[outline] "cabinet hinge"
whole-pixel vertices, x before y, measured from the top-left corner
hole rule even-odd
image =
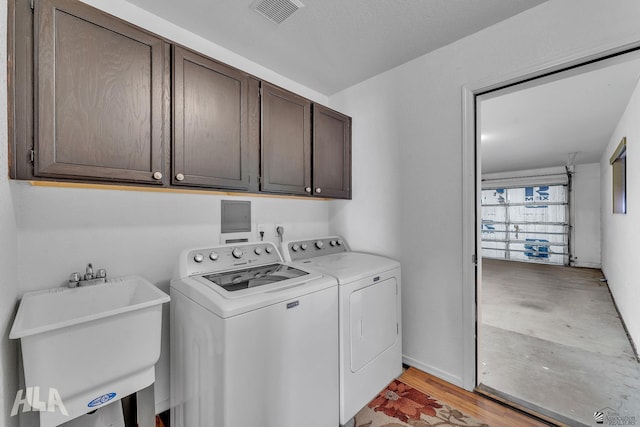
[[[472,263],[475,265],[477,265],[477,256],[478,255],[474,254],[472,256]]]
[[[33,163],[34,163],[35,159],[35,151],[32,149],[31,149],[29,154],[30,156],[30,162]]]
[[[33,11],[34,9],[34,0],[30,0],[30,7]]]

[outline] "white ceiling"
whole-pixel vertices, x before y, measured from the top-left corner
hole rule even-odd
[[[301,0],[305,5],[280,25],[276,25],[250,8],[255,0],[127,0],[127,1],[216,43],[246,58],[323,94],[330,95],[485,28],[544,2],[544,0]]]
[[[482,173],[514,171],[575,164],[598,163],[640,77],[640,60],[636,52],[599,64],[591,64],[584,73],[580,68],[544,80],[548,81],[539,85],[529,81],[527,87],[508,94],[481,101],[480,114]]]

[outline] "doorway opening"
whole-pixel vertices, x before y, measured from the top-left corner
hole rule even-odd
[[[479,257],[476,281],[477,315],[476,387],[479,391],[541,415],[571,425],[592,425],[594,412],[612,411],[631,416],[640,416],[640,370],[634,349],[602,271],[600,227],[610,201],[604,200],[609,178],[609,146],[632,99],[639,97],[640,55],[636,50],[569,68],[489,91],[474,94],[476,121],[476,246]]]

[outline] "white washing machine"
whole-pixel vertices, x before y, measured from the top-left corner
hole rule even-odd
[[[399,262],[385,257],[366,253],[352,252],[342,238],[336,236],[285,242],[282,246],[285,259],[300,268],[312,268],[333,276],[338,280],[339,297],[340,371],[340,424],[345,424],[362,408],[402,372],[401,307],[401,271]]]
[[[293,266],[285,264],[275,246],[270,243],[260,242],[191,249],[182,252],[171,286],[171,426],[176,427],[292,427],[301,425],[318,427],[337,426],[339,402],[338,337],[338,288],[336,279],[300,265]]]

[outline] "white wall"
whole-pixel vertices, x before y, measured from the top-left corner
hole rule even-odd
[[[636,88],[623,115],[620,120],[601,159],[602,195],[602,268],[613,296],[637,349],[640,344],[640,311],[638,307],[640,300],[640,264],[638,260],[637,244],[640,238],[640,151],[637,146],[640,141],[640,83]],[[612,214],[612,173],[609,159],[617,147],[623,137],[627,137],[627,214]]]
[[[11,417],[10,414],[17,389],[17,343],[7,338],[12,323],[18,296],[17,261],[17,234],[11,190],[8,177],[7,114],[7,104],[6,41],[7,2],[0,2],[0,273],[0,287],[1,291],[0,306],[0,425],[9,427],[18,425],[18,417]]]
[[[352,203],[338,202],[331,205],[331,230],[348,236],[354,247],[391,248],[386,252],[402,261],[404,352],[406,362],[458,384],[469,384],[469,372],[473,373],[473,357],[464,354],[465,337],[472,336],[472,322],[464,323],[463,298],[466,302],[475,285],[471,282],[463,283],[463,270],[470,268],[470,259],[463,259],[463,176],[470,174],[463,167],[463,86],[484,87],[541,70],[556,64],[571,61],[640,40],[640,1],[623,0],[612,3],[596,0],[551,0],[519,15],[359,84],[331,97],[330,105],[353,116],[354,130],[354,199]],[[367,197],[359,197],[363,187],[369,186]]]
[[[35,187],[26,182],[11,182],[17,218],[19,258],[17,262],[20,293],[65,285],[70,273],[77,271],[82,273],[87,263],[92,262],[95,268],[105,268],[111,277],[133,274],[141,275],[167,292],[175,263],[181,250],[190,247],[218,245],[220,241],[220,199],[252,200],[252,224],[284,224],[286,238],[304,237],[308,235],[325,235],[328,231],[328,201],[284,199],[257,197],[232,197],[213,195],[63,188]],[[156,410],[160,411],[168,409],[169,388],[168,379],[168,307],[165,305],[164,316],[163,352],[157,368],[156,393]],[[264,238],[276,242],[274,225],[268,229]]]
[[[209,194],[191,194],[38,187],[19,181],[7,183],[7,144],[0,144],[0,198],[3,202],[0,206],[0,270],[3,274],[3,293],[0,302],[0,321],[3,326],[12,319],[16,296],[28,291],[62,286],[71,272],[82,270],[89,261],[97,268],[106,268],[110,277],[138,273],[166,291],[179,253],[185,247],[218,244],[220,233],[220,200],[235,198]],[[122,0],[92,0],[86,2],[116,16],[316,101],[327,104],[327,97],[148,13]],[[258,197],[234,197],[238,199],[252,201],[252,223],[285,225],[285,239],[328,234],[328,201]],[[169,390],[168,377],[168,307],[164,307],[163,353],[156,369],[156,412],[168,409]],[[16,373],[15,346],[9,342],[5,335],[2,341],[3,383],[2,395],[14,402],[16,387],[13,378]],[[6,134],[6,82],[0,94],[1,116]],[[6,58],[6,42],[0,40],[0,57]],[[275,229],[267,229],[266,239],[275,241]],[[6,36],[6,19],[2,19],[2,34]],[[0,426],[3,412],[0,406]],[[2,66],[2,77],[7,68]],[[13,215],[15,204],[16,220]]]
[[[573,215],[572,222],[573,226],[572,239],[572,244],[574,260],[572,265],[579,267],[601,268],[600,212],[601,208],[600,189],[600,166],[597,162],[592,164],[576,165],[572,180],[572,211]]]

